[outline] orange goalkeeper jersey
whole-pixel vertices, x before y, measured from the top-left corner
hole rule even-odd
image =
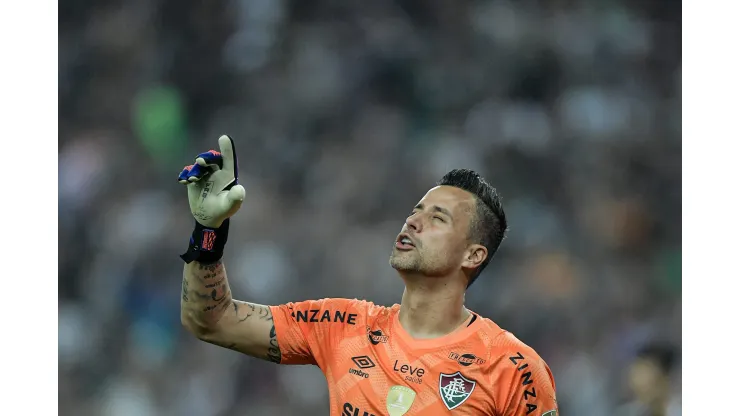
[[[535,351],[489,320],[476,315],[469,325],[441,338],[424,340],[413,339],[402,327],[398,318],[400,305],[385,307],[357,299],[321,299],[271,307],[283,364],[314,364],[322,370],[328,382],[332,416],[399,416],[478,415],[501,416],[557,416],[554,380],[549,368]]]

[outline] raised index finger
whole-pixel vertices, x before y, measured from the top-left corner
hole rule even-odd
[[[238,178],[238,167],[233,140],[227,135],[222,135],[219,139],[219,146],[222,157],[223,163],[223,169],[227,171],[232,171],[235,178]]]

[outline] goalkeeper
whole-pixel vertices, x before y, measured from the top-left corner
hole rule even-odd
[[[237,212],[245,197],[245,190],[238,182],[238,166],[232,139],[223,135],[219,140],[220,152],[210,151],[197,156],[194,164],[186,167],[178,177],[186,187],[195,225],[187,251],[181,256],[185,263],[182,285],[181,317],[183,325],[201,340],[278,364],[308,364],[318,366],[326,376],[330,391],[330,415],[441,415],[452,411],[459,415],[534,416],[557,416],[555,385],[550,369],[534,350],[494,323],[464,306],[464,294],[497,251],[508,225],[497,192],[475,172],[462,169],[451,171],[412,208],[391,248],[390,264],[406,284],[400,304],[387,307],[356,299],[324,299],[269,306],[233,300],[222,261],[224,247],[228,238],[229,218]]]

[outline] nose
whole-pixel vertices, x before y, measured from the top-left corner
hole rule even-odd
[[[417,213],[418,214],[413,214],[406,219],[407,230],[408,229],[416,233],[420,232],[421,231],[423,226],[423,222],[420,215]]]

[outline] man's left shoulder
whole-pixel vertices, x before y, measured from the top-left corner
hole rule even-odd
[[[510,352],[521,351],[526,353],[531,356],[536,356],[540,358],[535,349],[521,340],[512,333],[503,329],[502,332],[493,340],[493,344],[495,347],[503,352]]]
[[[502,329],[488,341],[489,359],[484,370],[490,377],[488,381],[493,388],[493,393],[501,414],[526,414],[548,416],[557,416],[557,404],[554,378],[549,367],[536,350],[506,330]]]
[[[504,366],[517,368],[527,364],[532,365],[542,365],[547,366],[543,359],[535,349],[518,338],[512,333],[499,327],[499,326],[490,320],[484,318],[485,330],[490,336],[490,340],[487,346],[490,352],[490,358],[489,365],[492,367],[500,367]]]

